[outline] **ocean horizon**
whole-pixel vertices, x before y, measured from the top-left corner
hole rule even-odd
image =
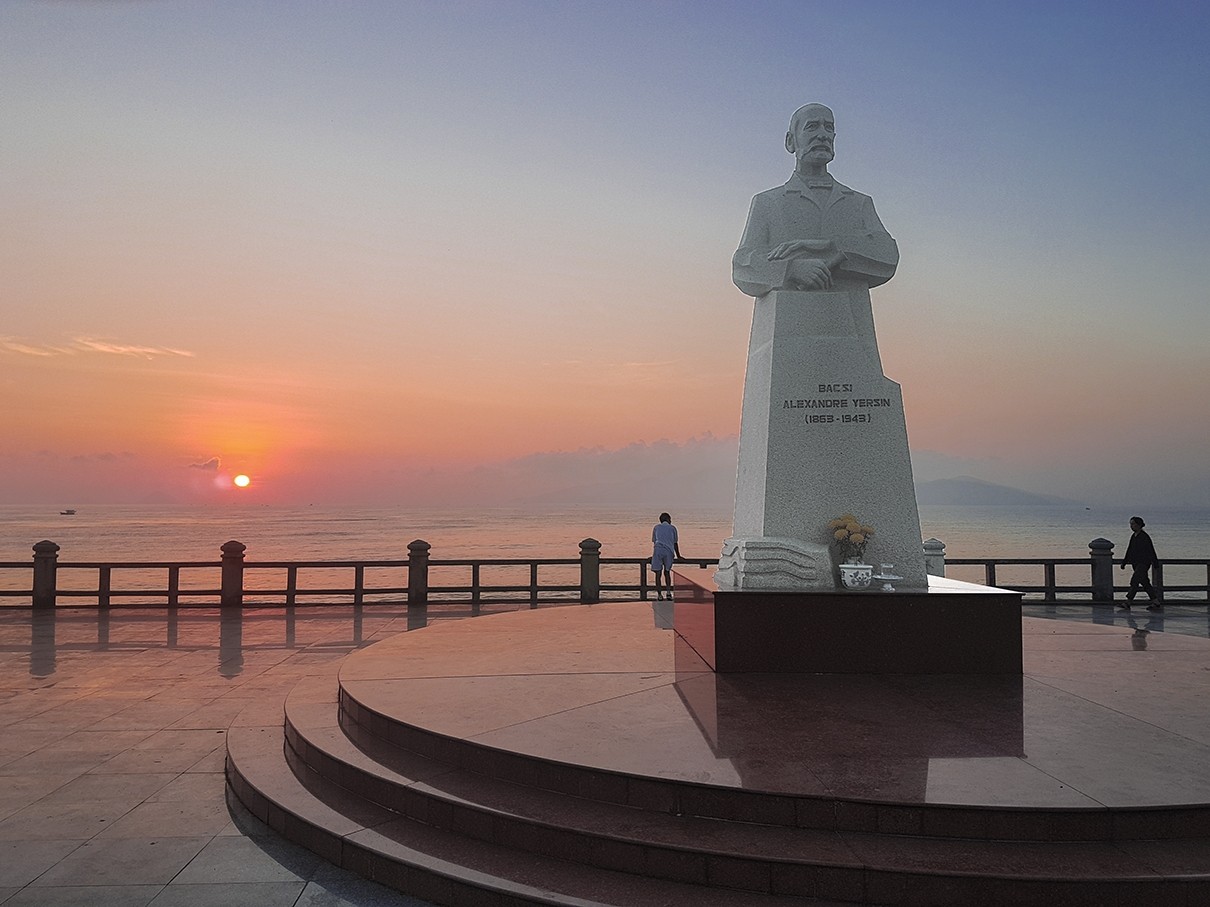
[[[407,544],[418,538],[430,543],[432,559],[576,558],[580,540],[591,537],[601,542],[603,557],[649,557],[651,529],[660,511],[655,508],[551,505],[509,508],[369,508],[253,506],[90,506],[67,516],[50,507],[0,506],[0,562],[31,563],[33,544],[47,538],[60,546],[59,562],[126,562],[219,561],[221,544],[233,539],[246,545],[246,561],[310,561],[397,560],[407,558]],[[1120,558],[1129,538],[1128,522],[1134,511],[1124,508],[1090,508],[1067,505],[920,505],[922,539],[937,538],[945,542],[947,558],[1086,558],[1091,539],[1109,538]],[[1167,508],[1142,512],[1161,558],[1210,558],[1210,508]],[[683,508],[672,512],[684,558],[716,558],[731,530],[731,513],[717,508]],[[1042,584],[1041,566],[1000,566],[996,584],[1010,587]],[[1205,585],[1205,565],[1170,565],[1164,568],[1166,585]],[[1061,585],[1088,585],[1088,566],[1060,565],[1056,574]],[[981,565],[947,565],[948,577],[980,583],[986,581]],[[10,569],[0,582],[10,588],[26,582],[24,571]],[[1125,584],[1127,574],[1115,572],[1115,582]],[[1191,593],[1176,593],[1173,597],[1196,597]]]
[[[391,559],[406,556],[408,542],[419,538],[429,542],[433,557],[575,557],[580,539],[592,537],[601,542],[603,556],[643,556],[649,552],[651,530],[661,508],[556,505],[484,508],[368,508],[360,507],[245,505],[154,506],[94,505],[67,516],[50,507],[0,505],[0,561],[30,559],[33,544],[46,538],[57,543],[63,560],[216,560],[222,543],[234,539],[246,544],[248,559],[272,560],[331,559]],[[920,505],[921,537],[942,539],[950,557],[1086,557],[1091,539],[1108,538],[1121,553],[1129,537],[1128,521],[1134,509],[1049,505]],[[1210,508],[1162,508],[1142,512],[1161,558],[1210,558]],[[685,557],[716,557],[731,531],[731,513],[717,508],[682,508],[673,513]]]

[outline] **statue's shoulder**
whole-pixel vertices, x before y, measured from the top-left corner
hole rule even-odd
[[[786,194],[788,184],[777,186],[756,194],[753,198],[753,202],[757,203],[778,200]]]
[[[853,189],[837,180],[834,180],[834,189],[857,200],[865,200],[872,201],[871,197],[865,194]]]

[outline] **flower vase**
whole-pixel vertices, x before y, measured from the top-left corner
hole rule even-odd
[[[844,588],[851,589],[864,589],[870,586],[873,574],[873,565],[858,563],[856,558],[851,558],[849,561],[839,566],[841,581]]]

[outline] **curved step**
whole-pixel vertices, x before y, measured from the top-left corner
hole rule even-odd
[[[499,618],[393,637],[344,660],[336,681],[299,684],[276,714],[241,714],[231,732],[229,770],[232,786],[269,825],[349,869],[443,904],[781,905],[829,902],[938,907],[949,905],[1210,905],[1210,775],[1197,763],[1139,764],[1163,730],[1168,753],[1197,755],[1210,749],[1210,723],[1193,718],[1158,729],[1138,703],[1124,710],[1030,679],[1031,712],[1026,709],[1023,685],[827,677],[720,677],[687,671],[669,637],[651,638],[645,611],[612,608]],[[1176,641],[1164,678],[1201,661],[1204,647],[1181,647]],[[1134,772],[1120,777],[1104,759],[1126,745]],[[1025,740],[1057,744],[1030,761]],[[941,806],[929,801],[936,782],[942,795],[965,806]],[[1060,672],[1062,660],[1038,654],[1038,663]],[[818,747],[818,715],[833,716]],[[1122,641],[1103,634],[1083,642],[1098,646]],[[985,792],[973,779],[1000,781]]]
[[[366,706],[351,689],[341,685],[337,692],[341,726],[365,748],[371,739],[397,752],[510,783],[604,803],[678,815],[826,831],[1021,842],[1119,842],[1210,838],[1210,805],[1101,808],[1060,807],[1036,808],[908,803],[815,795],[777,794],[617,772],[588,766],[557,762],[438,733]]]
[[[1117,896],[1137,889],[1144,904],[1161,903],[1164,897],[1210,892],[1210,855],[1206,840],[1180,842],[1187,855],[1180,882],[1162,878],[1172,868],[1163,844],[1136,842],[1127,847],[1108,842],[1071,843],[969,840],[816,830],[723,821],[648,811],[526,787],[461,770],[405,752],[352,728],[357,741],[350,740],[332,718],[335,694],[328,688],[301,689],[286,702],[287,756],[300,774],[314,773],[409,816],[465,836],[609,869],[697,883],[862,903],[872,901],[900,904],[972,903],[1011,895],[1018,904],[1042,893],[1051,903],[1104,904],[1107,889]]]
[[[286,759],[301,777],[310,771],[360,796],[413,819],[469,837],[609,869],[698,884],[719,884],[761,891],[778,890],[804,896],[853,897],[862,894],[862,867],[837,833],[678,816],[578,798],[504,782],[403,752],[364,735],[354,743],[318,709],[309,690],[286,701]]]
[[[608,871],[466,838],[407,819],[357,797],[310,771],[298,779],[285,762],[281,727],[231,727],[228,736],[227,774],[234,793],[254,814],[280,834],[347,869],[411,895],[441,904],[541,905],[551,907],[699,907],[705,902],[720,907],[827,907],[829,902],[715,889]]]

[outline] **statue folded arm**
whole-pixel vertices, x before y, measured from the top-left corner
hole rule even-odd
[[[748,296],[759,297],[775,289],[783,288],[786,282],[790,259],[770,260],[769,255],[776,244],[772,237],[772,225],[765,195],[761,194],[753,198],[741,243],[733,256],[733,281],[740,290]]]
[[[899,259],[898,244],[885,229],[876,212],[872,200],[867,196],[862,196],[861,222],[864,229],[860,232],[836,236],[833,241],[837,248],[846,257],[841,271],[861,277],[870,287],[878,286],[890,280],[896,270]]]
[[[743,238],[733,258],[733,279],[737,287],[747,295],[757,297],[777,289],[799,289],[793,275],[802,270],[791,265],[797,260],[810,259],[816,268],[821,265],[828,269],[831,282],[844,278],[857,279],[868,287],[877,286],[889,280],[894,274],[899,258],[897,244],[884,228],[869,197],[853,193],[852,204],[860,206],[855,216],[845,217],[847,230],[822,237],[792,237],[777,235],[780,218],[776,217],[774,206],[782,201],[776,194],[764,193],[753,198]]]

